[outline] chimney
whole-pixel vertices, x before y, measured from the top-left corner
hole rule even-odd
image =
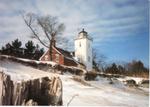
[[[51,42],[51,46],[55,47],[56,46],[56,42],[55,37],[56,36],[52,35]]]

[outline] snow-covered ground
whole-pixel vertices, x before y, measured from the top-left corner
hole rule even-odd
[[[10,59],[14,59],[24,62],[28,62],[26,63],[30,62],[29,63],[44,64],[47,64],[52,66],[53,67],[59,65],[58,63],[51,61],[40,61],[28,59],[20,58],[12,56],[6,55],[0,55],[0,57],[4,58],[8,59],[6,58]],[[85,69],[73,66],[60,65],[64,68],[77,69],[83,71],[83,73],[86,73],[87,71]]]
[[[44,71],[33,68],[29,66],[26,66],[16,62],[9,61],[3,60],[5,61],[0,61],[0,72],[4,72],[9,75],[11,75],[11,79],[14,81],[19,82],[23,80],[25,81],[30,79],[41,78],[39,77],[44,77],[49,76],[47,77],[52,77],[55,75],[52,73],[44,72]],[[56,74],[55,76],[57,76]]]
[[[149,96],[148,95],[149,93],[143,89],[134,88],[130,88],[126,86],[121,82],[115,79],[113,80],[114,82],[114,84],[109,84],[110,81],[106,78],[99,77],[97,80],[99,81],[89,81],[88,83],[92,85],[90,86],[86,86],[80,83],[75,81],[72,79],[72,75],[70,74],[61,75],[57,74],[58,77],[59,75],[61,79],[63,84],[63,103],[65,107],[70,101],[69,107],[70,105],[77,106],[83,106],[81,105],[88,106],[95,106],[93,105],[100,106],[119,106],[138,107],[148,107],[148,100]],[[11,75],[12,75],[12,79],[17,80],[26,80],[30,78],[36,78],[46,76],[44,75],[48,76],[55,75],[52,73],[46,72],[39,70],[36,69],[29,66],[26,66],[15,62],[7,61],[0,61],[0,67],[7,73]],[[73,99],[72,100],[72,101],[69,100]]]
[[[12,58],[25,62],[33,62],[38,64],[42,63],[43,64],[49,64],[53,66],[57,65],[57,63],[56,62],[48,61],[40,61],[28,59],[20,58],[12,56],[6,55],[0,55],[1,57],[8,58]]]
[[[145,90],[134,89],[124,86],[122,83],[116,80],[116,83],[114,84],[109,84],[109,82],[107,79],[103,78],[101,78],[101,81],[90,81],[91,86],[87,86],[83,85],[82,84],[71,79],[72,78],[71,74],[70,76],[66,75],[62,75],[61,78],[63,82],[63,88],[64,92],[63,93],[64,105],[67,105],[70,100],[73,96],[74,97],[70,104],[68,105],[76,106],[80,105],[80,106],[84,105],[85,106],[119,106],[138,107],[148,107],[148,92],[143,91]]]

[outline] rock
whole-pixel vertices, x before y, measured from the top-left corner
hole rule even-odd
[[[149,80],[143,80],[142,79],[141,84],[149,84]]]
[[[137,86],[136,81],[132,79],[128,80],[125,81],[126,85],[131,86]]]
[[[140,84],[139,85],[146,88],[149,88],[149,80],[142,80]]]
[[[109,84],[113,84],[114,83],[112,79],[113,78],[107,78],[107,79],[109,82]]]
[[[21,105],[25,106],[37,106],[38,105],[37,102],[36,102],[31,99],[24,104]]]
[[[85,80],[92,81],[90,80],[95,80],[97,76],[97,73],[95,72],[87,72],[85,75]]]
[[[32,79],[27,81],[16,82],[12,81],[10,76],[2,72],[0,72],[0,105],[28,105],[26,106],[33,105],[62,105],[62,83],[59,77],[56,77],[54,76],[50,78],[48,77],[44,77],[36,79]]]
[[[4,73],[0,73],[0,105],[11,105],[12,103],[13,87],[14,89],[13,83],[10,79],[10,76],[5,75]]]
[[[73,80],[78,82],[82,84],[88,86],[92,86],[84,80],[84,79],[79,76],[74,76],[70,79],[74,79]]]

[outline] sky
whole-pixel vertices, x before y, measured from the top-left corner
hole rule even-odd
[[[29,40],[31,40],[30,36],[31,32],[25,24],[20,13],[23,12],[27,13],[31,12],[37,14],[41,16],[47,15],[56,16],[58,17],[59,21],[65,24],[66,28],[62,36],[64,36],[68,38],[71,44],[70,46],[70,50],[74,50],[74,39],[78,34],[78,33],[83,27],[93,39],[93,47],[99,55],[102,54],[108,58],[106,59],[108,63],[117,62],[128,62],[134,60],[141,60],[147,67],[149,64],[149,4],[148,0],[0,0],[0,47],[13,40],[18,38],[24,43]],[[34,42],[37,43],[37,41]]]

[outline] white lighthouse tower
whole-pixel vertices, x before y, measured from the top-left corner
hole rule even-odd
[[[84,31],[84,29],[80,32],[79,33],[76,39],[75,40],[75,56],[79,62],[83,63],[86,67],[87,72],[88,71],[92,71],[93,64],[92,53],[92,41],[93,41],[91,37],[90,37],[86,31]]]

